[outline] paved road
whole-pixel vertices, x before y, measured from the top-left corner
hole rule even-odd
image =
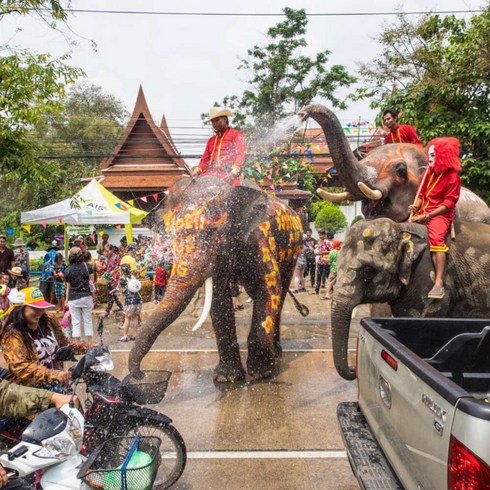
[[[217,351],[211,325],[207,321],[201,330],[192,334],[191,329],[196,319],[188,310],[160,336],[144,363],[144,367],[173,370],[167,396],[156,408],[171,417],[187,444],[189,458],[186,470],[174,489],[286,490],[305,489],[353,490],[358,488],[346,458],[336,419],[336,404],[356,398],[356,383],[342,380],[336,373],[332,362],[329,303],[315,295],[299,294],[297,298],[310,308],[310,316],[305,319],[300,316],[289,298],[284,308],[281,333],[284,352],[277,377],[267,382],[250,382],[240,386],[216,386],[213,382],[213,370],[217,362]],[[130,345],[119,343],[118,318],[106,322],[105,336],[116,360],[116,374],[123,375],[127,372],[127,358]],[[238,333],[244,362],[246,358],[246,340],[252,305],[245,302],[245,310],[237,313]],[[363,307],[356,315],[356,321],[368,311]],[[144,316],[150,313],[153,305],[146,304]],[[350,347],[355,348],[355,336],[353,332]]]

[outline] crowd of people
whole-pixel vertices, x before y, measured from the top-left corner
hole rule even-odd
[[[313,290],[309,294],[320,294],[320,289],[326,288],[325,294],[320,299],[327,300],[331,299],[336,277],[336,261],[338,252],[341,247],[341,242],[334,239],[334,234],[323,230],[318,231],[319,240],[312,237],[312,231],[308,228],[303,240],[303,246],[296,263],[294,274],[294,288],[293,293],[307,292],[306,285],[308,277]]]
[[[95,251],[89,251],[84,236],[75,236],[70,239],[70,246],[67,263],[58,240],[53,240],[47,250],[43,260],[39,289],[47,301],[58,306],[57,312],[63,313],[61,324],[68,336],[76,341],[81,339],[83,330],[86,341],[91,342],[93,333],[93,309],[98,303],[98,288],[105,284],[107,288],[108,301],[105,310],[99,315],[105,317],[110,315],[114,305],[124,314],[123,335],[119,340],[123,343],[134,339],[139,325],[142,300],[139,290],[142,286],[139,280],[143,277],[153,280],[154,295],[156,304],[163,300],[172,262],[169,244],[165,239],[154,241],[145,236],[139,235],[135,242],[128,244],[126,238],[121,239],[118,247],[109,243],[109,234],[103,233],[102,238]],[[9,293],[14,289],[20,291],[29,286],[30,277],[29,268],[29,256],[22,239],[17,239],[14,243],[15,251],[6,248],[6,240],[0,236],[0,259],[3,259],[3,270],[0,270],[0,309],[5,312],[10,308]],[[131,327],[133,334],[128,334]]]

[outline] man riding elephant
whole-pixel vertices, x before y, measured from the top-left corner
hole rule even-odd
[[[239,185],[245,157],[245,140],[243,134],[238,130],[230,128],[228,118],[233,114],[227,109],[216,107],[212,107],[209,112],[209,116],[206,122],[211,122],[215,135],[209,139],[204,152],[198,165],[193,171],[192,176],[196,177],[200,175],[213,175],[225,180],[233,185]]]

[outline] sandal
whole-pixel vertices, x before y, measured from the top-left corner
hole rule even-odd
[[[130,335],[128,338],[130,341],[134,341],[135,340],[135,336]]]
[[[130,340],[129,337],[125,336],[122,337],[117,340],[120,342],[128,342]]]
[[[434,284],[434,285],[428,294],[427,297],[431,299],[442,299],[445,295],[445,291],[444,287]]]

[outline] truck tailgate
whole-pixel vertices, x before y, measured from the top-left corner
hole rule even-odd
[[[386,456],[405,488],[430,490],[434,489],[447,488],[447,461],[451,428],[445,424],[452,422],[457,400],[466,393],[455,384],[448,381],[443,375],[423,361],[388,333],[373,331],[362,326],[359,333],[358,364],[359,404],[377,440],[384,450]],[[424,370],[443,387],[442,395],[426,382],[423,375]]]

